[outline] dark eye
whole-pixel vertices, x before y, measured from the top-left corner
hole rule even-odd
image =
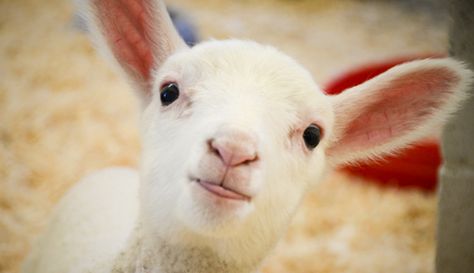
[[[319,144],[321,136],[321,132],[320,128],[316,125],[312,124],[306,128],[303,134],[303,138],[308,149],[312,150],[313,149]]]
[[[165,106],[169,105],[175,101],[177,98],[178,100],[179,94],[180,94],[179,89],[176,83],[170,83],[165,85],[161,88],[160,95],[160,99],[162,103],[163,106]]]

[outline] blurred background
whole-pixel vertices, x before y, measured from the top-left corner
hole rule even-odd
[[[87,37],[87,31],[77,16],[71,0],[0,0],[0,273],[16,273],[36,234],[40,232],[53,206],[67,189],[88,172],[111,165],[136,166],[139,157],[138,112],[135,99],[126,84],[93,48]],[[191,31],[199,40],[232,38],[249,39],[275,46],[296,59],[311,71],[316,81],[324,86],[349,69],[368,63],[406,56],[447,53],[447,16],[442,1],[428,0],[325,0],[175,0],[168,2],[176,18],[180,19],[185,31]],[[263,273],[360,272],[433,272],[436,201],[436,193],[415,188],[402,188],[380,185],[342,171],[335,171],[309,193],[285,238],[263,266]],[[186,28],[191,24],[195,31]]]

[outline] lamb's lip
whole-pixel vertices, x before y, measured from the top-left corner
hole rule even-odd
[[[237,191],[228,188],[223,185],[204,180],[202,180],[198,178],[194,178],[190,180],[194,182],[195,182],[204,189],[208,191],[210,193],[221,198],[239,201],[250,201],[251,197],[247,195]]]

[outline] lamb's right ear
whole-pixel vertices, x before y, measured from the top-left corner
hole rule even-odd
[[[131,83],[139,93],[138,95],[147,102],[151,94],[152,83],[153,79],[152,71],[157,68],[175,51],[187,47],[175,29],[167,12],[165,5],[162,1],[146,0],[87,0],[81,2],[84,6],[80,7],[87,21],[89,29],[99,49],[118,63],[128,77]]]

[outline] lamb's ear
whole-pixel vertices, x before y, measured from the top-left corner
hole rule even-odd
[[[160,67],[169,55],[178,50],[186,47],[173,25],[163,2],[154,0],[86,0],[81,3],[82,12],[86,19],[91,33],[100,50],[118,63],[128,77],[131,83],[146,102],[151,93],[152,77],[152,71]]]
[[[467,95],[466,90],[472,79],[472,72],[465,68],[464,65],[452,59],[446,58],[415,61],[399,65],[376,77],[360,85],[347,90],[336,96],[330,97],[335,113],[335,126],[333,138],[327,150],[329,163],[334,165],[383,156],[431,134],[441,127],[450,114],[456,111],[460,102],[464,100]]]

